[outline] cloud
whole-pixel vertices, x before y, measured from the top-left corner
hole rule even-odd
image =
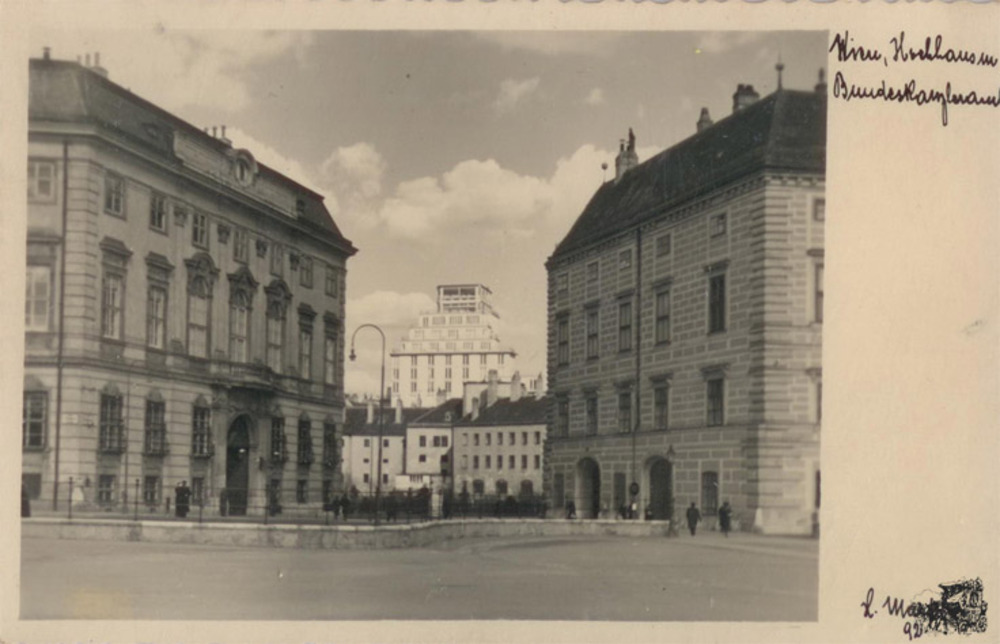
[[[508,51],[524,51],[550,56],[570,54],[593,56],[609,56],[613,54],[617,45],[627,34],[620,32],[597,32],[507,31],[478,31],[473,33],[477,39],[492,43]]]
[[[386,335],[386,387],[392,387],[391,361],[388,354],[421,313],[435,308],[435,302],[428,294],[420,292],[404,293],[383,290],[369,293],[359,298],[349,298],[346,304],[345,321],[346,332],[352,335],[361,324],[377,324]],[[379,390],[379,378],[382,365],[381,340],[375,331],[363,331],[355,337],[355,361],[349,361],[351,336],[347,336],[345,386],[347,392],[376,394]]]
[[[591,106],[597,106],[605,103],[605,98],[603,88],[596,87],[591,89],[589,93],[584,99],[584,103]]]
[[[384,159],[372,144],[365,142],[359,142],[350,146],[337,148],[324,160],[319,169],[320,183],[327,190],[336,195],[337,203],[331,210],[334,214],[346,217],[357,223],[370,226],[374,224],[372,216],[377,209],[382,192],[382,181],[387,165]]]
[[[699,35],[695,46],[698,53],[719,54],[726,53],[735,49],[759,42],[765,38],[765,34],[761,32],[710,32]]]
[[[36,31],[31,34],[33,51],[40,52],[43,45],[52,47],[53,58],[72,60],[91,52],[101,52],[101,65],[109,70],[110,79],[141,96],[175,113],[194,106],[237,112],[249,105],[253,98],[245,77],[260,63],[288,57],[301,64],[314,38],[307,32],[239,31],[179,31],[150,29],[146,30],[98,31]],[[142,50],[143,56],[134,55]]]
[[[512,111],[517,105],[537,91],[540,81],[539,77],[534,77],[529,79],[521,80],[507,79],[501,82],[499,94],[494,102],[494,107],[497,112],[501,114]]]

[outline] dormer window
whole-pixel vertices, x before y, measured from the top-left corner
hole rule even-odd
[[[242,185],[247,185],[251,182],[252,176],[251,168],[248,162],[242,159],[239,159],[236,164],[236,177],[238,182]]]

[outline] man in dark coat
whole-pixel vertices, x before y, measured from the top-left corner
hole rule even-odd
[[[692,502],[686,513],[687,520],[689,529],[692,536],[696,534],[697,523],[701,520],[701,514],[694,502]]]
[[[727,500],[719,510],[719,521],[720,529],[726,538],[728,534],[731,528],[731,519],[732,509]]]
[[[175,499],[178,516],[185,519],[190,509],[190,503],[192,492],[185,479],[180,485],[177,492],[177,498]]]

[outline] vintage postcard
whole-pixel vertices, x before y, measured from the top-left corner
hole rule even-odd
[[[892,642],[934,637],[996,642],[989,609],[998,585],[998,213],[1000,209],[1000,30],[996,5],[703,4],[639,2],[468,2],[445,3],[3,4],[2,121],[4,352],[3,385],[6,432],[2,488],[5,519],[0,640],[13,642],[674,641]]]

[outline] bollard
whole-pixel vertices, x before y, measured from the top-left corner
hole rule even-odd
[[[134,507],[134,520],[138,521],[139,506],[140,486],[140,479],[136,477],[135,482]]]
[[[68,520],[72,520],[72,500],[74,483],[73,482],[74,480],[72,476],[69,479],[68,505]]]

